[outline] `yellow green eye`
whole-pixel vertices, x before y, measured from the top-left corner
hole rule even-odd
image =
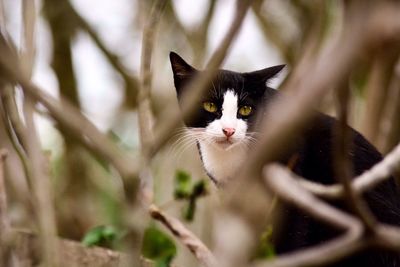
[[[252,107],[250,106],[243,106],[239,109],[238,113],[243,116],[247,116],[251,114],[252,110]]]
[[[213,113],[217,111],[217,107],[215,103],[211,102],[204,102],[203,104],[203,108],[207,111],[211,113]]]

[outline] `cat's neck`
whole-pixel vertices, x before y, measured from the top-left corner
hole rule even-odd
[[[205,142],[198,142],[198,147],[204,167],[207,173],[210,177],[217,184],[223,184],[231,178],[233,178],[236,172],[241,165],[245,159],[248,148],[246,145],[239,144],[233,147],[228,150],[224,150],[215,146],[215,145]]]

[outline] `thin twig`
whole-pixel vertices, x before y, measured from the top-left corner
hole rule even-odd
[[[8,245],[6,240],[8,234],[10,230],[10,221],[8,217],[7,204],[7,199],[5,183],[4,170],[4,163],[7,153],[3,148],[0,151],[0,265],[5,266],[7,265],[10,259],[10,253]]]
[[[400,124],[396,122],[400,121],[400,61],[398,61],[393,74],[391,82],[389,86],[386,104],[384,108],[383,115],[384,115],[380,125],[381,130],[377,141],[377,145],[384,154],[388,153],[400,140]]]
[[[186,228],[179,220],[164,213],[160,210],[155,205],[151,205],[149,209],[150,215],[156,220],[160,222],[171,231],[171,233],[183,243],[193,254],[198,260],[202,266],[209,267],[217,267],[217,260],[209,249],[204,245],[202,241]]]
[[[58,266],[58,259],[56,247],[57,229],[55,221],[54,198],[52,192],[47,159],[45,157],[42,152],[37,134],[36,128],[33,119],[34,102],[29,103],[29,98],[25,103],[24,108],[24,112],[26,124],[26,129],[29,133],[27,143],[27,154],[31,164],[31,173],[29,176],[33,178],[32,184],[35,201],[35,209],[38,219],[41,237],[43,246],[41,248],[43,253],[43,257],[44,266]]]
[[[26,94],[42,104],[49,112],[54,119],[59,123],[70,130],[71,132],[85,147],[109,161],[118,171],[124,178],[133,178],[137,176],[138,168],[140,162],[122,151],[103,134],[85,117],[72,105],[68,101],[61,97],[57,100],[42,90],[31,82],[24,75],[21,70],[18,58],[2,35],[0,38],[0,73],[11,82],[18,82]]]
[[[336,261],[360,249],[365,245],[361,240],[363,232],[363,227],[359,220],[339,210],[328,204],[321,201],[299,185],[297,183],[290,174],[290,170],[275,164],[265,166],[264,171],[264,179],[269,188],[279,195],[280,198],[300,208],[305,212],[333,226],[346,230],[345,234],[333,240],[329,241],[322,245],[278,257],[277,259],[255,266],[275,266],[318,266]]]
[[[144,29],[142,43],[141,65],[140,72],[140,86],[138,103],[138,107],[140,131],[140,137],[142,149],[142,152],[147,158],[148,150],[153,142],[153,125],[154,117],[151,108],[151,85],[152,73],[151,66],[156,30],[162,13],[167,2],[166,0],[157,0],[154,4],[150,13],[149,18]]]
[[[154,116],[151,107],[151,90],[152,74],[151,65],[156,34],[157,27],[164,9],[167,3],[167,0],[159,0],[154,3],[150,13],[149,18],[145,26],[143,34],[140,75],[140,83],[138,101],[138,111],[139,127],[141,148],[141,152],[143,159],[143,164],[140,172],[140,176],[142,184],[141,189],[141,194],[142,202],[149,204],[153,202],[153,179],[149,164],[149,152],[154,139],[154,130],[153,132]]]
[[[32,184],[33,186],[33,192],[35,199],[35,211],[38,216],[40,235],[42,242],[41,250],[42,254],[42,261],[45,267],[55,267],[59,265],[58,252],[56,248],[57,228],[55,218],[54,199],[52,193],[47,161],[42,152],[34,121],[34,106],[36,102],[29,98],[24,98],[24,115],[26,124],[27,138],[26,149],[27,155],[31,163],[31,173],[29,176],[33,178]],[[24,49],[21,53],[21,66],[25,77],[30,78],[33,70],[33,65],[35,54],[34,36],[36,12],[34,1],[26,1],[23,1],[23,23],[24,25],[22,34]]]
[[[311,248],[303,249],[294,252],[281,255],[274,259],[257,263],[251,266],[254,267],[290,267],[305,266],[310,267],[321,266],[325,266],[336,261],[352,254],[360,250],[366,246],[366,242],[357,236],[352,236],[349,232],[340,237],[320,245]]]
[[[21,162],[26,179],[26,182],[29,189],[33,191],[32,183],[33,179],[30,175],[31,173],[31,163],[27,156],[26,151],[28,140],[27,132],[25,126],[22,121],[17,108],[14,96],[14,90],[11,85],[7,84],[3,86],[0,92],[2,111],[1,113],[2,115],[8,137]],[[34,202],[30,194],[25,194],[21,196],[25,204],[29,211],[29,213],[33,213],[33,204]]]
[[[394,73],[393,72],[394,67],[399,54],[399,50],[397,47],[378,50],[374,56],[374,60],[371,67],[371,72],[368,80],[365,99],[366,99],[365,115],[363,120],[362,131],[361,131],[372,144],[376,145],[381,129],[380,124],[383,112],[386,105],[389,87],[389,83]]]
[[[177,27],[179,31],[183,33],[187,40],[190,45],[194,55],[193,60],[193,65],[200,65],[204,60],[205,53],[207,50],[207,34],[210,28],[211,19],[212,19],[217,1],[215,0],[210,0],[209,3],[208,9],[202,21],[197,24],[195,29],[187,29],[181,22],[176,13],[173,3],[171,1],[167,6],[166,14],[167,12],[170,16],[169,17],[173,20],[173,24]]]
[[[93,41],[104,55],[108,62],[121,76],[124,81],[126,86],[126,90],[130,91],[128,94],[133,96],[137,96],[138,86],[138,82],[136,78],[131,75],[124,65],[120,61],[118,56],[108,49],[96,31],[89,24],[69,3],[68,8],[71,13],[76,21],[79,27],[85,31],[86,31]],[[131,105],[136,105],[136,99],[130,99],[132,101]]]
[[[347,124],[350,94],[348,84],[348,78],[346,77],[337,89],[337,103],[338,123],[335,124],[333,136],[333,146],[334,172],[337,181],[339,181],[343,186],[345,195],[344,195],[348,205],[363,222],[366,227],[369,231],[374,232],[376,221],[374,217],[365,202],[361,197],[361,195],[354,190],[351,185],[351,181],[353,176],[353,165],[349,155],[348,151],[352,149],[353,141],[350,133],[350,129]]]
[[[284,62],[293,63],[294,59],[294,48],[290,45],[288,41],[284,40],[282,34],[281,27],[269,17],[267,13],[265,15],[259,3],[252,5],[252,9],[260,25],[265,37],[274,45],[276,46],[285,60]]]
[[[24,46],[21,52],[21,57],[22,67],[25,72],[25,76],[31,77],[33,70],[34,61],[36,52],[35,40],[34,35],[35,37],[36,14],[35,5],[35,1],[25,0],[22,3],[22,11],[23,25],[21,37],[22,41],[21,42]]]
[[[391,226],[391,225],[390,225],[381,224],[377,225],[373,241],[377,246],[395,251],[399,252],[400,250],[400,227]]]
[[[360,175],[353,179],[352,184],[352,188],[359,194],[368,190],[372,188],[382,182],[390,178],[393,173],[400,168],[400,144],[398,144],[382,161],[376,164],[369,170]],[[300,178],[298,180],[301,185],[309,191],[318,196],[330,199],[340,198],[344,195],[343,185],[332,185],[328,186],[316,183]]]
[[[352,229],[357,232],[362,228],[359,221],[354,217],[345,213],[334,207],[320,200],[303,188],[293,179],[294,174],[291,174],[290,170],[279,165],[275,164],[271,164],[264,167],[264,179],[268,186],[282,198],[286,201],[301,208],[306,212],[323,221],[336,227],[343,229]]]

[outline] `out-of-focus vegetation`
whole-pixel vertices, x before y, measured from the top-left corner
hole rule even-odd
[[[88,136],[78,134],[52,117],[46,108],[36,102],[29,104],[27,94],[21,88],[1,79],[0,83],[2,94],[2,112],[0,132],[0,147],[7,149],[9,155],[6,161],[5,176],[9,218],[13,227],[40,230],[40,215],[35,207],[37,199],[30,175],[32,162],[23,136],[34,138],[31,131],[38,132],[47,176],[39,178],[49,179],[51,195],[48,199],[55,213],[56,232],[60,237],[80,241],[89,246],[96,245],[114,248],[124,248],[143,242],[142,255],[155,261],[157,267],[168,266],[173,259],[176,266],[198,266],[196,259],[160,227],[155,227],[147,212],[135,198],[139,185],[119,172],[110,159],[98,152]],[[1,30],[15,42],[24,70],[32,75],[34,83],[71,103],[97,125],[113,144],[129,156],[137,156],[131,166],[142,164],[137,107],[143,99],[139,93],[141,82],[140,71],[142,35],[155,1],[115,1],[121,14],[110,12],[95,16],[90,13],[105,12],[99,5],[114,6],[106,1],[84,0],[31,1],[1,0]],[[301,63],[302,56],[319,52],[322,47],[346,26],[341,24],[350,1],[277,1],[254,0],[245,20],[241,35],[236,40],[223,68],[241,71],[248,71],[278,63],[286,63],[289,72]],[[155,130],[165,122],[159,120],[166,110],[178,108],[167,56],[170,50],[177,51],[199,68],[203,66],[230,25],[225,13],[232,14],[234,0],[204,0],[200,6],[189,0],[167,1],[155,29],[155,39],[151,65],[151,87],[150,98]],[[385,154],[400,141],[400,123],[399,48],[388,49],[382,42],[373,54],[363,52],[348,77],[351,96],[350,100],[351,114],[349,123],[360,131]],[[212,248],[212,211],[218,198],[214,184],[206,182],[195,146],[189,147],[184,143],[180,143],[178,134],[153,157],[148,165],[153,180],[150,184],[151,201],[178,218],[184,218],[188,228]],[[271,228],[262,236],[257,258],[272,258],[275,254],[270,241]],[[327,95],[317,108],[328,113],[334,113],[334,95]],[[6,100],[12,99],[22,126],[20,130],[11,115],[5,112]],[[32,115],[37,129],[27,128],[28,117]],[[196,7],[186,9],[189,2]],[[125,15],[123,20],[111,19]],[[95,64],[85,64],[93,58]]]

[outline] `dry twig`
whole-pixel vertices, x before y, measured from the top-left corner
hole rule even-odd
[[[353,190],[359,194],[368,190],[372,188],[387,179],[390,178],[393,173],[400,168],[400,144],[398,144],[382,161],[373,166],[370,170],[365,172],[352,180],[352,186]],[[344,193],[343,186],[339,185],[334,185],[328,186],[316,183],[303,179],[299,178],[299,183],[305,188],[309,191],[318,196],[330,199],[338,198],[342,197]]]
[[[198,260],[202,266],[209,267],[217,267],[217,260],[209,249],[205,246],[203,242],[185,227],[179,220],[168,215],[159,210],[157,206],[151,204],[149,211],[152,217],[156,220],[160,222],[171,231],[172,234],[177,238],[189,249]]]
[[[138,102],[138,111],[139,127],[141,148],[141,152],[143,159],[143,164],[140,172],[140,176],[142,184],[141,189],[142,199],[147,205],[153,202],[153,179],[149,165],[149,153],[154,137],[153,127],[154,121],[154,116],[151,107],[151,86],[152,74],[151,65],[157,26],[167,2],[166,0],[160,0],[155,2],[150,13],[149,18],[144,29],[143,35],[142,46],[141,65],[140,82]]]
[[[54,203],[49,174],[47,160],[42,152],[33,117],[34,115],[34,106],[36,102],[29,98],[24,98],[24,114],[26,126],[26,131],[30,133],[25,135],[27,137],[26,144],[26,150],[28,158],[31,163],[31,173],[28,177],[32,177],[32,184],[35,203],[35,211],[37,215],[40,232],[40,237],[42,241],[41,249],[44,266],[58,266],[58,252],[55,247],[57,235],[57,229],[55,219]],[[22,60],[21,66],[24,72],[25,77],[30,78],[32,71],[35,52],[34,39],[35,22],[36,14],[35,5],[33,1],[23,1],[23,13],[24,27],[23,38],[25,46],[21,56]]]
[[[304,211],[321,220],[336,227],[346,230],[345,234],[321,245],[280,256],[274,261],[257,264],[256,267],[285,266],[318,266],[333,262],[351,254],[364,247],[367,243],[360,241],[364,230],[359,220],[323,202],[298,185],[294,179],[289,175],[290,171],[272,163],[264,168],[264,177],[266,184],[284,200],[300,208]]]
[[[98,34],[89,24],[83,17],[79,15],[73,7],[68,3],[68,12],[71,12],[72,18],[76,20],[76,22],[81,29],[87,32],[90,37],[104,55],[108,62],[121,76],[125,83],[126,89],[127,90],[126,95],[132,96],[132,98],[128,98],[129,104],[134,106],[137,103],[136,99],[138,88],[138,82],[136,78],[131,75],[124,65],[120,61],[118,56],[111,51],[107,47]]]
[[[6,151],[2,149],[0,152],[0,265],[5,266],[9,264],[11,259],[10,254],[9,245],[7,241],[8,236],[10,231],[10,222],[8,217],[6,192],[4,172],[4,162],[7,155]]]
[[[32,83],[21,71],[18,58],[2,35],[0,43],[0,71],[3,77],[11,82],[18,82],[21,86],[26,94],[42,104],[48,109],[52,117],[63,126],[68,128],[71,132],[86,148],[108,160],[118,171],[124,177],[136,177],[139,162],[135,160],[122,151],[103,134],[78,110],[66,100],[62,98],[58,101]]]
[[[352,137],[350,134],[350,129],[347,123],[348,119],[348,115],[350,94],[348,84],[348,78],[346,77],[341,84],[339,88],[337,88],[337,104],[338,122],[334,128],[334,134],[333,149],[334,153],[333,157],[334,163],[334,171],[336,178],[343,186],[345,195],[344,196],[347,201],[347,203],[359,217],[369,231],[374,232],[376,222],[374,217],[359,193],[354,190],[351,185],[351,181],[353,176],[353,165],[348,152],[351,148],[352,144]]]
[[[388,153],[400,140],[400,124],[396,122],[398,122],[400,118],[400,60],[395,68],[393,76],[391,82],[389,86],[387,98],[383,113],[384,115],[380,125],[381,130],[379,137],[377,141],[377,145],[384,154]]]

